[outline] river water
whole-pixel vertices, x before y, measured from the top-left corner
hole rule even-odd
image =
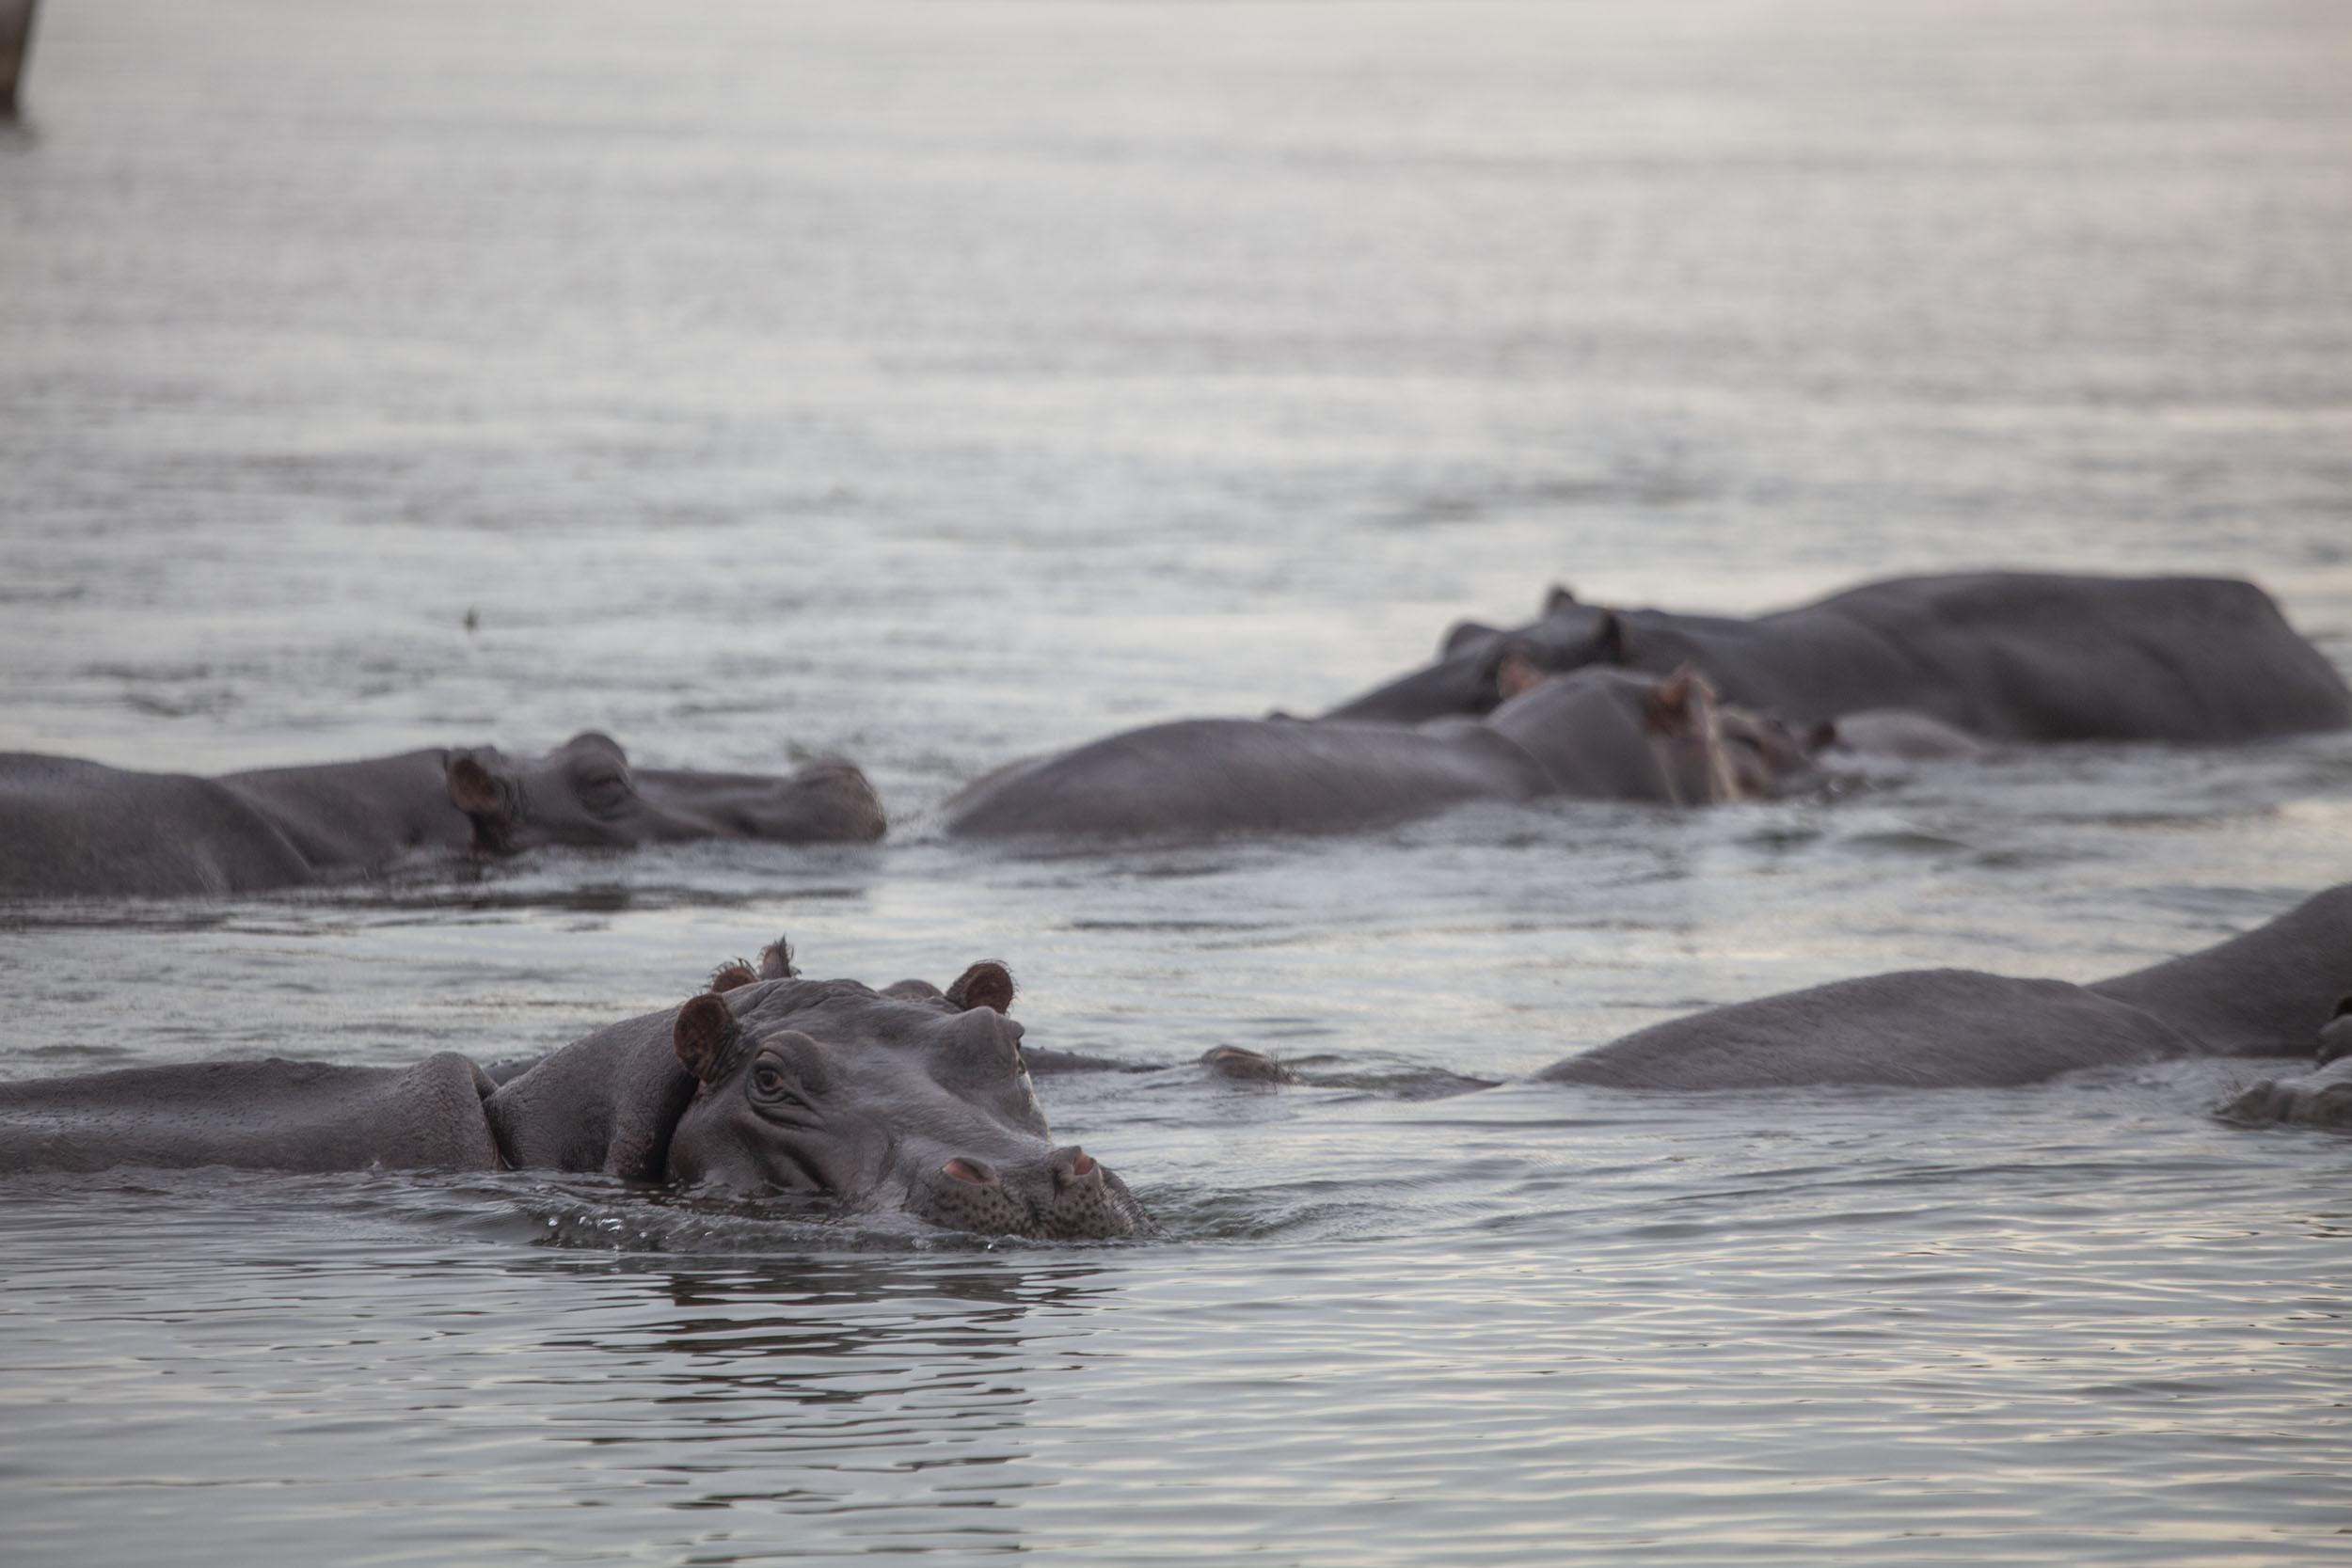
[[[1886,572],[1991,564],[2250,575],[2342,664],[2352,651],[2352,12],[2314,3],[1110,5],[57,0],[41,16],[22,129],[0,134],[0,745],[197,771],[606,728],[643,763],[766,768],[839,752],[869,768],[896,822],[883,847],[555,856],[236,902],[64,905],[0,911],[0,1074],[265,1053],[394,1064],[451,1047],[494,1061],[685,996],[716,961],[788,931],[809,973],[883,981],[1009,959],[1032,1037],[1157,1068],[1042,1085],[1057,1131],[1118,1166],[1167,1229],[1135,1244],[993,1244],[902,1227],[813,1229],[576,1178],[114,1174],[0,1185],[0,1559],[29,1563],[742,1562],[920,1551],[1136,1562],[2341,1563],[2346,1543],[2352,1143],[2213,1122],[2246,1064],[2194,1062],[2012,1091],[1648,1097],[1509,1082],[1566,1053],[1680,1010],[1847,974],[1944,962],[2086,979],[2212,942],[2352,873],[2352,737],[2216,752],[2062,747],[1694,816],[1592,805],[1483,812],[1359,837],[1039,854],[944,845],[928,817],[955,784],[1015,755],[1165,716],[1319,707],[1421,657],[1454,617],[1521,618],[1555,579],[1592,598],[1754,610]],[[1217,1085],[1181,1065],[1220,1041],[1284,1055],[1309,1086]]]

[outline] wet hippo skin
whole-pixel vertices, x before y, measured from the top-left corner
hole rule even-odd
[[[1644,1029],[1554,1064],[1538,1075],[1550,1081],[1636,1088],[1703,1090],[1826,1085],[1943,1086],[2022,1085],[2074,1069],[2189,1055],[2280,1055],[2306,1052],[2352,986],[2352,883],[2325,891],[2265,926],[2204,950],[2086,986],[1962,970],[1912,971],[1841,981],[1719,1007]]]
[[[499,1085],[462,1055],[443,1053],[405,1069],[276,1061],[198,1063],[0,1085],[0,1170],[92,1171],[117,1166],[210,1166],[314,1172],[377,1168],[587,1171],[788,1203],[812,1213],[901,1212],[949,1228],[1054,1238],[1132,1236],[1151,1224],[1119,1178],[1078,1147],[1056,1145],[1025,1068],[1009,973],[993,959],[972,965],[946,990],[911,979],[878,991],[853,981],[799,978],[780,943],[764,955],[757,979],[732,974],[680,1006],[619,1022],[548,1055]]]
[[[1506,659],[1531,659],[1554,672],[1599,664],[1662,673],[1689,664],[1706,674],[1727,703],[1772,712],[1798,727],[1878,709],[1915,713],[1983,741],[2130,740],[2221,743],[2352,726],[2352,691],[2325,656],[2295,631],[2262,590],[2243,580],[2182,577],[2133,578],[1991,572],[1870,581],[1811,604],[1748,619],[1597,606],[1555,589],[1536,621],[1511,630],[1466,623],[1448,633],[1437,660],[1329,710],[1325,719],[1397,721],[1484,713],[1502,701],[1496,673]]]
[[[297,885],[373,869],[418,849],[508,854],[542,846],[628,847],[713,838],[790,843],[874,840],[885,832],[882,807],[862,773],[844,763],[819,763],[785,777],[631,768],[620,746],[604,736],[586,732],[541,757],[511,758],[491,747],[424,751],[345,763],[240,772],[215,778],[126,770],[79,759],[0,752],[0,897],[161,896],[248,892]]]
[[[961,791],[943,808],[946,832],[963,838],[1050,834],[1156,837],[1246,832],[1332,832],[1402,820],[1472,801],[1565,797],[1696,804],[1763,792],[1772,781],[1742,736],[1732,734],[1705,682],[1685,674],[1661,678],[1593,669],[1556,678],[1528,673],[1518,692],[1483,720],[1427,725],[1327,725],[1282,720],[1189,720],[1150,726],[1001,769]]]

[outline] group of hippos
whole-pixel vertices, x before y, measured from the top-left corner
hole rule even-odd
[[[938,828],[955,837],[1169,837],[1348,830],[1484,801],[1561,797],[1694,805],[1773,794],[1842,752],[1962,758],[1987,745],[2110,739],[2217,745],[2352,727],[2352,689],[2253,584],[2228,579],[1989,573],[1877,580],[1795,609],[1746,619],[1594,606],[1554,588],[1526,626],[1457,625],[1432,661],[1313,718],[1203,719],[1152,725],[997,769],[942,806]],[[211,1165],[281,1170],[545,1168],[751,1196],[813,1213],[899,1212],[954,1229],[1053,1239],[1135,1236],[1152,1223],[1120,1179],[1078,1147],[1055,1145],[1031,1073],[1120,1065],[1024,1044],[1009,971],[984,959],[946,986],[806,979],[779,941],[677,1007],[620,1022],[534,1061],[492,1072],[453,1053],[397,1069],[279,1061],[199,1063],[0,1085],[0,1170]],[[854,766],[831,760],[782,776],[632,768],[618,744],[591,733],[531,760],[479,747],[213,777],[135,772],[58,756],[0,754],[0,900],[225,894],[363,875],[421,851],[504,857],[551,844],[620,847],[691,839],[870,843],[885,834],[881,800]],[[2231,1119],[2352,1128],[2352,882],[2215,947],[2089,985],[1937,969],[1853,979],[1698,1012],[1567,1057],[1538,1075],[1548,1081],[1660,1091],[1838,1084],[1924,1087],[2029,1084],[2074,1069],[2193,1055],[2302,1057],[2310,1069],[2261,1082],[2222,1109]],[[1202,1058],[1212,1072],[1280,1082],[1288,1073],[1263,1054],[1227,1045]]]

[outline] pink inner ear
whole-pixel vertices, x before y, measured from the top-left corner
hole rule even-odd
[[[1505,655],[1496,670],[1497,692],[1502,700],[1507,701],[1539,685],[1546,677],[1546,673],[1532,659],[1522,653],[1514,651]]]
[[[971,966],[945,993],[952,1004],[964,1010],[984,1006],[1000,1013],[1008,1013],[1014,997],[1015,986],[1009,970],[993,960],[984,960]]]
[[[727,1043],[737,1030],[733,1014],[726,1003],[715,994],[706,993],[692,998],[680,1008],[674,1028],[674,1048],[681,1064],[697,1079],[707,1082],[718,1067]]]
[[[459,756],[452,761],[448,769],[448,790],[453,804],[469,816],[492,814],[503,808],[502,795],[496,777],[471,756]]]

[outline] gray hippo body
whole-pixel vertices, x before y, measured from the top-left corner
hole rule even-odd
[[[590,732],[538,758],[513,759],[492,748],[425,751],[340,764],[248,771],[212,778],[126,770],[87,761],[22,753],[0,754],[0,897],[161,896],[261,891],[373,869],[418,850],[512,852],[544,845],[621,847],[716,837],[791,843],[880,838],[885,827],[879,801],[861,773],[845,764],[820,763],[786,777],[631,768],[617,743]]]
[[[1474,800],[1517,801],[1549,796],[1692,803],[1740,798],[1742,771],[1733,767],[1712,697],[1703,682],[1595,670],[1534,684],[1481,721],[1426,725],[1327,725],[1282,720],[1192,720],[1153,725],[999,770],[961,791],[944,807],[946,831],[955,836],[990,837],[1017,835],[1182,836],[1226,832],[1341,831],[1407,819]]]
[[[1009,975],[993,961],[975,965],[947,991],[909,980],[878,992],[853,981],[793,977],[777,948],[758,979],[611,1026],[551,1053],[498,1085],[464,1056],[445,1053],[407,1069],[369,1069],[280,1061],[199,1063],[0,1085],[0,1171],[205,1166],[311,1172],[370,1169],[585,1171],[763,1198],[825,1212],[900,1211],[950,1228],[1058,1238],[1136,1235],[1150,1223],[1120,1180],[1076,1147],[1056,1147],[1023,1061]]]
[[[1556,589],[1538,621],[1509,630],[1470,624],[1454,629],[1436,662],[1330,709],[1325,719],[1398,722],[1486,712],[1501,700],[1497,672],[1509,659],[1527,659],[1554,672],[1609,663],[1651,672],[1696,667],[1730,704],[1770,711],[1800,727],[1873,709],[1909,710],[1979,739],[2002,741],[2130,740],[2223,742],[2352,726],[2352,691],[2324,655],[2293,630],[2269,596],[2244,580],[2192,578],[2119,578],[1999,572],[1882,579],[1793,609],[1747,619],[1589,606]]]
[[[2189,1055],[2278,1055],[2305,1051],[2352,986],[2352,883],[2325,892],[2261,927],[2205,950],[2087,986],[1951,969],[1907,972],[1841,981],[1720,1007],[1646,1028],[1554,1064],[1538,1076],[1555,1082],[1648,1089],[1706,1090],[1829,1085],[1986,1086],[2030,1084],[2071,1070]]]

